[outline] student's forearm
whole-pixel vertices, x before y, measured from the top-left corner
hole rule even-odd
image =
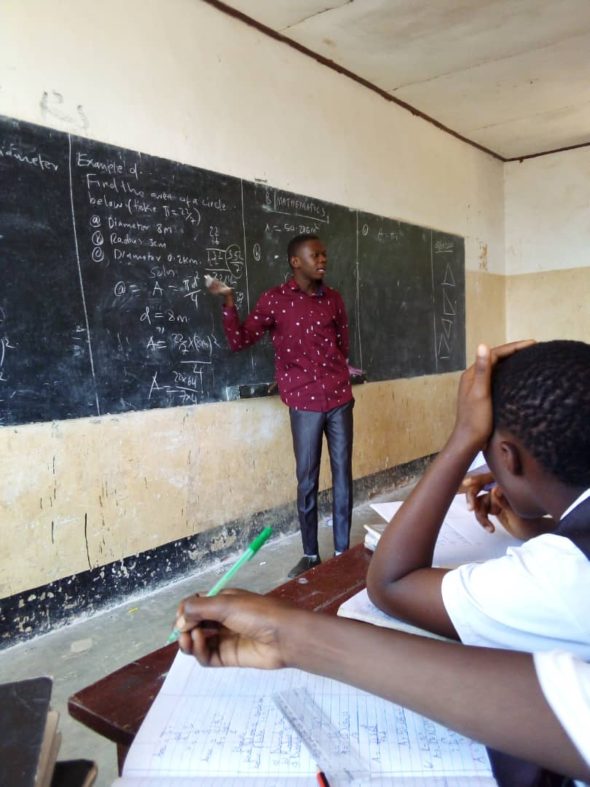
[[[457,397],[457,414],[454,429],[444,448],[398,513],[380,540],[368,575],[367,586],[370,597],[386,609],[402,589],[404,597],[402,606],[419,613],[423,604],[435,601],[440,609],[440,581],[438,599],[436,593],[436,577],[428,573],[439,529],[449,505],[472,459],[490,437],[493,429],[493,412],[491,394],[491,378],[493,366],[498,359],[508,356],[529,343],[516,342],[491,350],[485,345],[478,345],[475,363],[462,374]],[[428,587],[426,595],[413,602],[415,585],[419,588],[423,582],[400,583],[407,576],[418,581],[415,575],[423,569],[421,578]]]
[[[369,576],[371,584],[392,582],[413,570],[431,565],[435,543],[445,515],[455,495],[475,452],[474,448],[453,433],[446,444],[397,513],[380,540],[369,570]]]
[[[372,601],[383,610],[444,636],[457,639],[457,634],[442,602],[441,585],[444,570],[432,568],[434,548],[444,518],[467,468],[477,449],[456,430],[416,487],[400,509],[379,541],[367,574],[367,590]]]
[[[212,598],[193,596],[184,600],[179,607],[176,626],[181,632],[179,643],[182,651],[195,655],[201,664],[212,667],[251,667],[267,669],[294,667],[345,682],[416,711],[493,747],[569,775],[588,779],[590,771],[584,764],[545,700],[538,683],[532,657],[528,654],[471,647],[411,635],[333,616],[304,611],[279,600],[232,589]]]
[[[284,655],[288,665],[343,681],[414,710],[490,746],[568,775],[588,778],[588,770],[543,697],[536,675],[532,657],[528,654],[467,647],[402,633],[323,615],[295,612],[285,638]]]
[[[223,316],[223,326],[225,335],[231,351],[236,352],[250,347],[261,339],[268,325],[267,316],[258,309],[258,303],[252,313],[247,316],[245,320],[241,322],[237,310],[233,301],[233,292],[228,296],[223,297],[232,299],[230,303],[224,301]]]

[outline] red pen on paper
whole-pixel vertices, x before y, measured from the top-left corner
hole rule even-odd
[[[325,775],[323,772],[318,772],[317,775],[317,780],[319,787],[329,787],[329,784]]]

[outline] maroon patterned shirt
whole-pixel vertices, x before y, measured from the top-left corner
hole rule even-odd
[[[352,400],[352,394],[347,359],[349,349],[348,322],[343,299],[337,291],[322,284],[313,296],[303,292],[292,277],[286,283],[271,289],[262,294],[253,310],[241,325],[236,307],[223,307],[223,325],[231,351],[241,350],[257,342],[266,331],[270,331],[275,353],[275,373],[281,399],[289,407],[320,412],[325,412]]]

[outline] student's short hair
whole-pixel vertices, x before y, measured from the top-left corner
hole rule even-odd
[[[291,258],[298,255],[302,245],[311,240],[320,240],[319,236],[315,234],[300,234],[290,239],[287,249],[287,255],[289,266],[291,263]]]
[[[498,363],[493,375],[492,386],[494,428],[504,428],[517,437],[537,461],[550,473],[562,482],[572,486],[590,486],[590,345],[577,341],[559,340],[539,343],[519,351]]]

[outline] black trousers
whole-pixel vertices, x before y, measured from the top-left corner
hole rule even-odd
[[[290,418],[296,464],[297,486],[297,503],[304,555],[319,555],[318,538],[318,511],[317,506],[322,439],[326,434],[332,475],[333,497],[333,526],[334,548],[339,553],[349,548],[352,508],[352,468],[353,412],[354,400],[326,412],[315,412],[290,408]]]

